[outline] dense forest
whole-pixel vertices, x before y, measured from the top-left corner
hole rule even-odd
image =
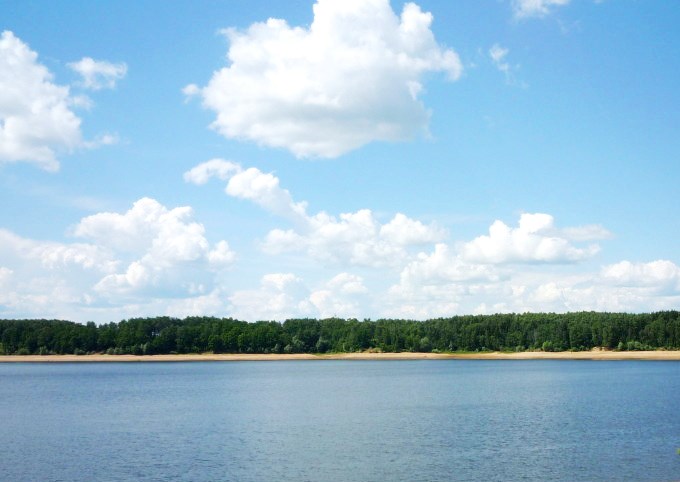
[[[388,352],[473,351],[511,351],[542,350],[547,351],[588,350],[594,347],[622,350],[665,349],[680,349],[680,311],[666,311],[646,314],[581,312],[564,314],[538,313],[455,316],[424,321],[382,319],[377,321],[349,319],[291,319],[284,322],[263,321],[250,323],[229,318],[193,317],[182,319],[167,317],[137,318],[99,325],[89,321],[86,325],[60,320],[0,320],[0,354],[76,354],[95,353],[124,354],[219,353],[308,353],[351,352],[369,350]]]

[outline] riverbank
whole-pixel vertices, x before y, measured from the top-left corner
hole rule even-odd
[[[154,355],[107,355],[103,354],[81,355],[16,355],[0,356],[0,362],[48,363],[53,362],[185,362],[208,361],[270,361],[293,360],[400,360],[445,359],[496,360],[562,359],[567,360],[671,360],[680,361],[680,351],[610,351],[597,349],[590,351],[568,352],[544,352],[540,351],[520,352],[446,353],[414,353],[410,352],[392,353],[379,353],[363,352],[359,353],[315,354],[180,354]]]

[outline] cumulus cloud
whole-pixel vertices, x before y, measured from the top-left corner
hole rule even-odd
[[[466,301],[480,296],[491,288],[503,285],[506,275],[495,266],[467,262],[454,248],[439,242],[431,253],[421,253],[401,270],[399,282],[390,287],[386,300],[388,316],[409,317],[420,319],[458,313],[468,305],[468,313],[473,313],[473,308]],[[497,290],[493,290],[492,296],[498,296]]]
[[[215,177],[224,181],[228,181],[225,190],[228,195],[253,202],[271,213],[294,220],[305,219],[306,203],[295,203],[289,191],[280,187],[278,178],[270,173],[264,173],[255,168],[243,169],[239,164],[220,159],[213,159],[196,166],[184,174],[185,181],[198,185],[206,184],[209,179]]]
[[[232,314],[236,318],[250,321],[267,320],[282,320],[294,316],[303,316],[309,313],[309,306],[306,300],[309,292],[302,279],[291,273],[271,273],[262,277],[259,289],[237,291],[229,297]]]
[[[571,274],[547,265],[539,267],[531,266],[516,267],[498,272],[474,273],[478,276],[466,278],[458,272],[438,271],[431,266],[442,266],[428,259],[420,267],[416,261],[403,271],[399,283],[392,285],[381,301],[386,312],[383,316],[403,317],[408,316],[421,319],[456,314],[482,314],[516,312],[552,312],[585,311],[634,312],[676,309],[680,300],[680,285],[678,275],[678,266],[667,260],[648,263],[632,263],[624,262],[604,267],[600,271],[582,270]],[[453,259],[452,264],[463,262]]]
[[[156,316],[161,312],[168,316],[182,318],[190,316],[214,316],[223,317],[228,311],[228,299],[227,295],[223,293],[221,289],[217,288],[207,294],[164,300],[165,308],[162,312],[161,309],[151,313]]]
[[[106,88],[111,89],[115,88],[117,81],[123,79],[127,72],[127,65],[124,63],[113,63],[101,60],[95,60],[89,57],[85,57],[76,62],[69,63],[68,66],[82,77],[81,85],[85,88],[93,90],[98,90]]]
[[[92,140],[84,140],[81,131],[81,120],[72,109],[77,107],[89,109],[93,103],[87,96],[71,95],[69,87],[56,84],[48,69],[38,61],[38,54],[10,31],[3,31],[0,37],[0,162],[30,162],[48,171],[57,171],[59,167],[58,154],[71,152],[78,148],[91,149],[117,142],[117,136],[103,133]],[[103,73],[95,70],[107,63],[95,63],[95,69],[88,76],[92,83],[89,87],[109,85],[111,77],[102,77]],[[83,68],[83,61],[75,64]]]
[[[13,162],[24,161],[33,163],[46,170],[55,171],[60,167],[56,157],[57,152],[69,152],[83,144],[80,127],[81,119],[70,109],[75,100],[70,96],[68,87],[53,83],[53,77],[46,67],[38,62],[38,55],[10,31],[3,31],[0,37],[0,162]]]
[[[491,266],[484,264],[476,264],[467,262],[446,244],[438,243],[431,254],[420,253],[415,260],[408,264],[401,273],[401,284],[411,286],[416,286],[441,281],[445,282],[478,281],[498,281],[501,276],[498,270]]]
[[[553,7],[562,6],[569,4],[571,0],[513,0],[512,5],[515,18],[543,17],[550,13],[550,12]]]
[[[90,301],[88,294],[92,284],[102,277],[114,271],[119,266],[114,254],[105,248],[86,243],[62,243],[29,239],[0,228],[0,271],[5,282],[0,294],[0,310],[15,316],[27,316],[31,314],[36,317],[63,316],[62,307],[69,305],[81,308],[87,306]]]
[[[218,114],[211,127],[226,137],[253,141],[265,146],[284,148],[299,157],[336,157],[372,141],[396,141],[408,139],[426,131],[430,114],[418,97],[423,88],[422,77],[428,72],[444,72],[453,81],[461,75],[462,65],[457,53],[438,44],[431,29],[433,17],[413,3],[407,3],[398,17],[392,9],[388,0],[318,0],[314,7],[314,19],[309,28],[289,26],[285,20],[273,19],[254,24],[244,31],[229,29],[223,31],[230,43],[228,54],[229,65],[216,72],[206,86],[188,85],[182,91],[189,96],[200,96],[204,106]]]
[[[602,270],[601,274],[603,279],[616,285],[622,286],[639,287],[652,287],[660,289],[668,289],[680,292],[680,267],[674,263],[668,260],[657,260],[652,262],[642,263],[635,263],[628,261],[622,261],[618,263],[606,266]]]
[[[526,280],[527,288],[523,298],[525,309],[536,311],[612,311],[633,312],[663,310],[676,308],[680,299],[680,267],[669,260],[635,263],[624,261],[602,267],[600,271],[595,273],[587,273],[570,277],[561,277],[553,276],[549,281],[547,275],[539,276]]]
[[[369,297],[369,292],[360,276],[343,272],[311,289],[303,279],[293,273],[271,273],[263,276],[257,289],[236,291],[229,298],[230,307],[226,310],[234,317],[250,321],[267,320],[283,320],[296,317],[314,317],[319,318],[336,317],[359,317],[366,308]]]
[[[9,231],[0,229],[0,285],[6,284],[0,292],[0,309],[24,316],[75,316],[81,320],[86,316],[107,319],[115,313],[123,316],[157,315],[173,309],[175,313],[186,313],[193,308],[205,310],[195,314],[227,306],[227,297],[220,292],[219,277],[235,262],[235,254],[224,239],[212,245],[205,237],[204,227],[193,219],[192,209],[186,207],[168,208],[149,197],[138,200],[126,213],[104,212],[83,218],[69,233],[79,241],[68,243],[27,239]]]
[[[238,173],[243,170],[239,164],[221,159],[213,159],[196,166],[184,174],[184,181],[198,185],[202,185],[207,183],[211,178],[216,177],[224,181],[228,180],[232,174]]]
[[[274,214],[294,220],[305,218],[306,202],[294,202],[289,191],[280,187],[278,178],[270,173],[264,173],[256,168],[248,168],[234,175],[229,179],[225,191],[230,196],[251,201]]]
[[[501,221],[495,221],[489,229],[489,235],[480,236],[462,246],[462,254],[465,259],[481,263],[519,263],[526,262],[549,263],[570,263],[583,260],[591,257],[599,251],[599,246],[594,244],[584,248],[577,247],[570,243],[569,239],[554,227],[554,218],[547,214],[538,213],[532,214],[526,213],[521,215],[518,228],[511,228]],[[576,229],[571,233],[580,233],[588,231]]]
[[[281,187],[279,179],[271,173],[264,173],[255,168],[244,169],[227,161],[212,160],[195,167],[185,174],[185,179],[196,184],[205,183],[211,177],[217,177],[228,182],[225,191],[230,196],[251,201],[269,212],[287,219],[295,224],[295,229],[275,229],[269,232],[262,243],[262,249],[268,254],[279,254],[287,252],[303,252],[315,259],[335,263],[346,263],[365,266],[388,266],[399,265],[408,256],[408,247],[439,241],[445,236],[445,231],[435,225],[427,225],[398,212],[388,223],[382,224],[368,208],[352,213],[343,213],[336,217],[322,211],[313,215],[307,214],[307,202],[295,202],[289,191]]]
[[[5,286],[8,281],[11,277],[13,273],[14,272],[10,269],[5,267],[0,267],[0,286]]]
[[[574,262],[589,259],[599,248],[595,246],[580,248],[571,244],[572,240],[582,241],[608,238],[612,234],[600,225],[591,225],[561,229],[556,227],[552,215],[524,213],[520,218],[518,228],[511,228],[499,221],[492,224],[488,236],[479,236],[471,241],[450,245],[438,243],[431,252],[419,254],[402,269],[398,283],[390,287],[385,301],[389,316],[410,316],[422,318],[458,313],[478,313],[540,311],[560,311],[590,309],[606,309],[607,305],[606,293],[618,294],[610,282],[605,282],[602,277],[587,271],[579,276],[565,275],[565,269],[574,269]]]
[[[6,263],[16,263],[21,260],[32,262],[41,267],[49,270],[64,269],[72,267],[106,273],[110,272],[116,268],[117,264],[113,255],[110,251],[103,247],[92,244],[82,243],[62,243],[47,241],[38,241],[24,238],[8,230],[0,229],[0,264],[3,257]]]
[[[427,226],[418,221],[407,218],[402,214],[398,214],[388,223],[382,226],[370,209],[363,209],[353,213],[343,213],[337,217],[321,212],[306,219],[306,224],[299,231],[273,229],[266,237],[263,243],[263,248],[267,253],[274,254],[292,251],[306,252],[311,258],[333,263],[346,263],[363,266],[379,267],[400,265],[408,256],[407,247],[443,238],[443,232],[435,226]],[[417,229],[408,232],[408,225],[414,225]],[[400,218],[406,218],[405,222]]]
[[[313,305],[319,317],[324,318],[333,317],[356,318],[362,317],[362,312],[365,308],[365,303],[368,296],[368,290],[364,285],[362,277],[348,273],[340,273],[327,282],[323,287],[312,292],[309,296],[309,303]]]
[[[133,207],[123,214],[110,212],[100,213],[82,219],[74,229],[75,236],[91,239],[101,246],[126,254],[128,259],[133,258],[124,271],[111,274],[101,279],[94,289],[103,294],[134,294],[139,291],[156,290],[171,292],[201,294],[206,291],[210,282],[209,271],[233,262],[235,256],[225,241],[220,241],[212,250],[204,234],[204,226],[191,220],[193,213],[190,207],[167,208],[154,199],[144,198],[134,203]]]

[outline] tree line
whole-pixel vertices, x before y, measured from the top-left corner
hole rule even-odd
[[[167,317],[137,318],[97,325],[93,321],[83,324],[60,320],[0,320],[0,355],[109,353],[115,354],[229,353],[311,353],[352,352],[369,350],[392,352],[515,351],[537,350],[552,351],[581,351],[599,347],[622,350],[665,349],[680,349],[680,311],[662,311],[644,314],[581,312],[560,314],[538,313],[454,316],[423,321],[391,319],[365,320],[332,318],[326,319],[290,319],[283,322],[265,321],[250,323],[229,318],[203,317],[189,317],[182,319]]]

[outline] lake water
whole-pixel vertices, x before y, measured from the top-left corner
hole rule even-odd
[[[680,362],[631,361],[511,361],[421,360],[417,361],[324,361],[56,364],[0,364],[0,481],[299,481],[600,480],[680,480]]]

